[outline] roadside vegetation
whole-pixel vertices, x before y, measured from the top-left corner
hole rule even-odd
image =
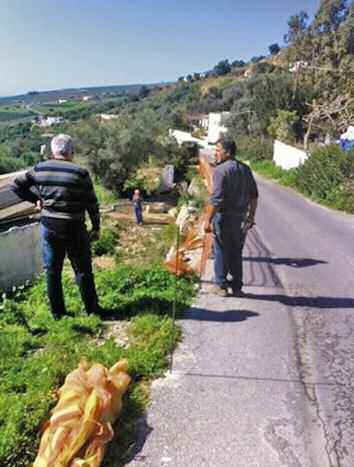
[[[136,227],[131,219],[125,219],[124,214],[113,213],[117,218],[105,215],[101,240],[94,248],[95,279],[101,303],[108,317],[87,316],[82,310],[82,303],[70,268],[66,266],[64,274],[64,289],[69,316],[57,322],[52,319],[48,310],[44,277],[40,277],[33,286],[16,290],[7,296],[3,294],[0,304],[0,399],[0,464],[5,467],[27,466],[34,458],[40,437],[40,430],[57,398],[57,390],[63,383],[66,375],[84,358],[90,362],[99,362],[109,366],[125,356],[129,362],[129,372],[134,381],[125,399],[123,413],[117,424],[118,436],[110,445],[105,461],[108,466],[113,456],[116,465],[124,464],[134,446],[137,420],[142,416],[149,400],[149,386],[151,379],[161,375],[166,369],[169,354],[180,337],[180,329],[172,327],[171,310],[175,299],[178,315],[192,302],[196,286],[192,277],[177,278],[160,265],[171,242],[171,236],[166,233],[170,226],[166,224]],[[151,245],[150,258],[146,261],[146,245],[149,241]],[[27,323],[32,330],[42,331],[34,335],[30,333]],[[153,249],[157,241],[161,248]]]
[[[256,172],[285,186],[291,187],[315,201],[332,208],[343,210],[354,215],[354,150],[347,152],[342,151],[337,145],[330,145],[315,148],[308,159],[299,168],[287,170],[278,167],[270,160],[250,160],[250,165]]]

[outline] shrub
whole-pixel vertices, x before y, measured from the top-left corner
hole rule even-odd
[[[354,213],[354,204],[351,200],[353,199],[352,182],[354,178],[354,150],[350,153],[345,153],[336,145],[329,145],[331,146],[318,147],[313,151],[311,155],[299,169],[296,180],[296,185],[303,193],[308,195],[315,199],[334,207],[341,207]]]
[[[271,118],[270,123],[268,127],[268,132],[270,136],[284,142],[290,143],[294,142],[295,138],[295,132],[294,127],[298,120],[297,112],[293,111],[289,111],[285,110],[277,109],[276,116]]]
[[[92,254],[97,256],[108,255],[113,255],[115,252],[115,248],[118,240],[118,236],[117,231],[109,228],[103,228],[100,235],[100,238],[96,241],[92,243]]]
[[[162,167],[158,166],[157,161],[151,161],[151,162],[144,164],[137,168],[135,172],[125,181],[124,186],[124,192],[128,194],[131,198],[133,191],[138,188],[145,195],[149,196],[153,193],[157,191],[161,183],[162,174],[163,170]]]
[[[251,161],[266,160],[271,160],[273,156],[273,144],[271,138],[263,138],[255,136],[241,136],[236,139],[237,149],[238,147],[238,153],[242,159]]]
[[[94,186],[95,192],[97,196],[98,200],[101,205],[111,205],[117,202],[118,201],[118,197],[111,191],[105,188],[102,184],[97,181],[95,181]]]
[[[11,157],[11,155],[7,147],[3,145],[0,145],[0,175],[18,170],[24,167],[23,163],[24,162],[13,157]]]

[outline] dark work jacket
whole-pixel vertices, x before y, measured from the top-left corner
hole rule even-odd
[[[250,200],[258,198],[258,191],[256,183],[251,170],[247,165],[239,161],[231,160],[226,160],[218,165],[214,170],[213,175],[213,192],[210,199],[211,204],[216,208],[217,212],[242,216],[247,212]]]
[[[36,203],[40,198],[43,208],[41,212],[41,217],[48,219],[58,219],[70,221],[84,221],[85,217],[85,211],[88,211],[92,224],[93,230],[98,230],[100,225],[99,205],[90,176],[87,170],[72,162],[64,160],[52,159],[38,164],[24,174],[16,178],[12,185],[12,189],[22,200]],[[34,187],[39,194],[39,197],[30,190]]]

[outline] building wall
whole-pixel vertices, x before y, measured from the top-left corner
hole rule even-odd
[[[222,133],[226,133],[227,132],[227,128],[222,124],[224,119],[229,115],[229,112],[223,112],[221,113],[210,113],[209,116],[208,137],[207,138],[209,143],[214,144],[220,138],[220,134]]]
[[[9,290],[14,286],[20,286],[33,279],[39,273],[43,271],[39,229],[38,222],[24,226],[18,227],[14,227],[7,231],[0,234],[0,290],[4,291]]]
[[[179,130],[177,130],[169,129],[169,136],[174,137],[179,145],[182,145],[183,143],[192,142],[197,143],[202,147],[206,147],[208,146],[207,141],[196,138],[191,136],[191,133]]]
[[[273,149],[273,160],[275,164],[286,170],[297,167],[303,163],[308,157],[307,153],[299,149],[284,143],[275,139]]]

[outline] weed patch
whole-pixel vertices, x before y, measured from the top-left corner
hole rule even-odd
[[[91,246],[92,254],[96,256],[109,255],[114,255],[119,236],[116,229],[108,227],[104,227],[101,232],[100,237],[97,241],[93,242]]]

